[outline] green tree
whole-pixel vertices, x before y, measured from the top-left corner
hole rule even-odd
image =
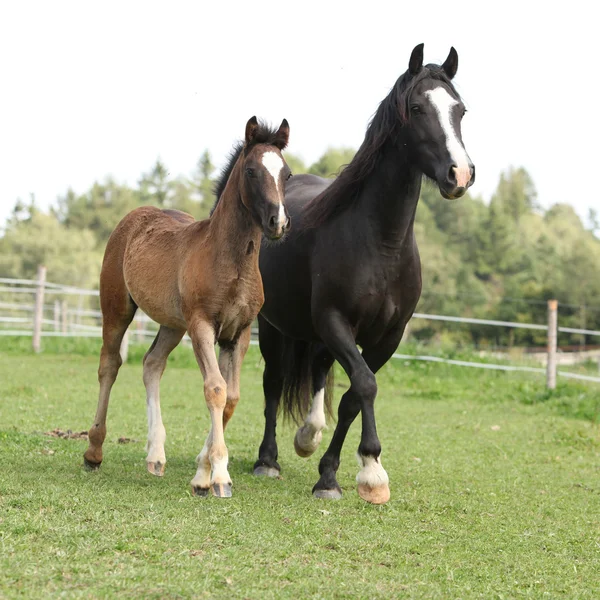
[[[152,204],[162,208],[166,208],[170,206],[169,200],[170,192],[169,172],[164,163],[158,158],[156,162],[148,173],[143,174],[139,182],[139,192],[141,200],[143,204]]]
[[[356,152],[354,149],[345,147],[339,148],[333,148],[329,147],[326,151],[316,162],[312,164],[308,170],[309,173],[323,177],[328,178],[334,177],[338,174],[342,167],[350,163]]]

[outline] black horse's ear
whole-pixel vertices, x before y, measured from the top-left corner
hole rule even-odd
[[[457,52],[454,47],[451,47],[449,54],[445,62],[443,63],[442,68],[450,80],[452,80],[456,74],[458,67],[458,56]]]
[[[424,44],[422,43],[413,48],[409,62],[409,71],[411,75],[416,75],[421,71],[423,64],[423,54]]]
[[[248,121],[246,125],[245,134],[245,141],[247,144],[251,142],[255,135],[258,129],[258,122],[256,116],[252,116]]]
[[[288,143],[289,137],[289,125],[286,119],[283,120],[278,130],[275,135],[274,145],[281,150],[285,149]]]

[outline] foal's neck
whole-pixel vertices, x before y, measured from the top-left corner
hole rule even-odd
[[[364,180],[358,204],[360,210],[368,215],[368,222],[374,226],[381,237],[383,243],[398,246],[403,244],[409,238],[412,231],[421,187],[422,175],[421,171],[409,161],[406,150],[400,150],[403,146],[388,141],[382,151],[376,167]]]
[[[220,254],[234,260],[238,267],[248,264],[248,258],[253,263],[258,264],[258,254],[262,233],[261,229],[253,219],[249,211],[243,203],[239,184],[240,168],[236,165],[210,219],[210,236],[214,239]]]

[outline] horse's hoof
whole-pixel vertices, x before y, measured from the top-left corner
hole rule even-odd
[[[274,478],[280,478],[280,472],[277,468],[264,465],[259,465],[254,468],[253,474],[256,476],[264,476]]]
[[[338,500],[342,498],[342,494],[341,489],[313,489],[313,496],[316,498],[321,499],[334,500]]]
[[[202,487],[192,485],[192,495],[198,497],[207,497],[209,492],[209,488],[200,488]]]
[[[165,463],[158,461],[154,462],[147,462],[147,469],[150,474],[160,477],[164,476],[165,468]]]
[[[302,428],[297,430],[294,440],[294,448],[297,455],[303,458],[311,456],[316,450],[318,448],[322,438],[322,432],[320,431],[317,432],[314,437],[310,438],[306,444],[304,439],[302,445],[298,439],[304,437],[302,433]]]
[[[89,460],[84,456],[84,468],[89,471],[95,471],[99,469],[101,465],[101,462],[93,462]]]
[[[385,484],[374,487],[369,486],[365,484],[358,484],[358,493],[361,498],[366,501],[373,504],[384,504],[388,502],[390,498],[390,492],[389,485]]]
[[[232,497],[232,483],[215,483],[211,485],[211,489],[214,496],[222,498],[228,498]]]

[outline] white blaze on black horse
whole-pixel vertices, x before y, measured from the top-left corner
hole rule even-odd
[[[282,395],[285,412],[306,419],[295,437],[296,452],[305,457],[317,449],[325,422],[324,410],[330,407],[330,394],[326,394],[328,374],[336,359],[350,377],[350,387],[339,403],[337,424],[330,445],[319,463],[320,478],[312,490],[316,497],[339,498],[342,492],[336,478],[342,447],[349,427],[360,412],[362,416],[362,433],[358,451],[360,470],[357,477],[359,495],[369,502],[382,503],[389,499],[388,477],[380,461],[381,447],[377,434],[374,409],[377,387],[375,375],[396,350],[421,294],[421,267],[413,227],[423,174],[436,182],[444,198],[459,198],[473,184],[475,171],[462,142],[460,123],[466,110],[451,81],[458,67],[458,56],[453,48],[443,65],[423,65],[423,44],[411,53],[408,71],[399,78],[386,98],[381,103],[353,160],[333,182],[311,175],[297,175],[286,185],[286,206],[291,214],[293,226],[285,244],[271,245],[264,242],[259,261],[266,299],[259,317],[260,348],[264,358],[265,431],[254,473],[277,475],[280,471],[275,433],[278,408]]]

